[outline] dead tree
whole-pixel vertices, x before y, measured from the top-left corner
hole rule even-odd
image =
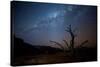
[[[75,50],[75,40],[76,34],[73,32],[75,32],[74,28],[73,30],[71,25],[70,25],[64,30],[69,33],[71,38],[69,45],[67,41],[68,40],[63,40],[63,41],[66,45],[68,48],[68,49],[72,54],[73,57],[75,53],[74,48]],[[54,41],[49,41],[53,43],[54,43],[59,46],[64,50],[65,53],[66,51],[67,50],[63,48],[62,44],[59,43]],[[89,41],[87,40],[84,41],[80,44],[78,48],[81,47]]]
[[[74,48],[75,42],[74,44],[75,39],[75,35],[72,29],[72,26],[70,24],[68,28],[67,26],[67,29],[64,31],[66,31],[70,34],[71,38],[70,43],[70,49],[73,55],[74,53]]]

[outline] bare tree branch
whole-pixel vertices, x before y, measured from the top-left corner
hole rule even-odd
[[[55,41],[49,41],[53,43],[54,43],[59,46],[63,49],[65,48],[62,46],[63,45]]]
[[[69,49],[71,47],[69,46],[67,41],[65,40],[63,40],[65,44],[66,44]]]
[[[83,47],[83,44],[84,46],[87,42],[88,44],[88,40],[86,40],[82,42],[79,46],[79,47]]]

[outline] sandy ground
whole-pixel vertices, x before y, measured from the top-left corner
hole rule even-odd
[[[62,52],[50,53],[46,53],[42,54],[44,53],[41,54],[32,56],[31,54],[31,56],[27,56],[17,57],[15,60],[15,65],[33,65],[44,64],[48,64],[61,63],[67,63],[71,62],[69,63],[74,62],[82,62],[86,61],[84,62],[89,61],[96,61],[97,60],[96,57],[96,53],[93,53],[96,51],[92,52],[94,51],[88,52],[88,49],[85,53],[85,51],[81,52],[75,52],[74,56],[72,56],[71,52]]]
[[[60,52],[59,53],[51,54],[45,54],[34,56],[30,56],[20,57],[16,59],[16,64],[44,64],[57,63],[70,62],[76,61],[74,57],[73,59],[70,55],[70,54],[67,53],[67,54]]]

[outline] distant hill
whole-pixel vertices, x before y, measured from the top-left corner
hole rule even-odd
[[[15,35],[13,40],[14,42],[12,44],[13,47],[12,48],[13,52],[12,53],[14,57],[25,56],[29,55],[27,56],[32,55],[34,55],[46,53],[54,53],[59,51],[63,51],[57,48],[55,48],[48,46],[35,46],[34,44],[34,46],[30,44],[24,42],[21,38],[17,38]]]

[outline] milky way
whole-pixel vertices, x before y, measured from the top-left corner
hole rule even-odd
[[[14,2],[12,5],[12,16],[13,16],[12,20],[13,30],[12,32],[14,32],[16,36],[23,39],[24,41],[34,45],[53,45],[48,42],[51,40],[56,41],[60,43],[62,43],[62,40],[65,39],[70,40],[70,36],[69,35],[65,30],[66,27],[71,24],[73,27],[73,28],[77,30],[76,33],[78,35],[76,39],[76,44],[82,43],[80,42],[87,39],[89,40],[91,44],[96,44],[96,26],[97,22],[96,17],[96,6],[87,6],[77,5],[61,4],[57,4],[41,3],[35,3],[19,2]]]

